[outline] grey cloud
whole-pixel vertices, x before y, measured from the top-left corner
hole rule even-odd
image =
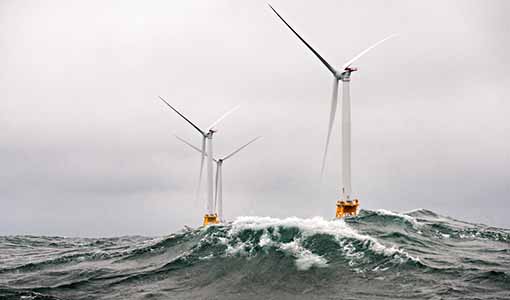
[[[262,134],[263,138],[226,163],[224,172],[226,212],[228,219],[239,215],[306,216],[321,215],[332,218],[339,176],[338,140],[333,140],[325,182],[319,186],[319,168],[325,138],[332,76],[273,15],[264,2],[204,1],[173,2],[79,1],[4,1],[0,3],[0,213],[0,234],[22,233],[72,235],[164,234],[188,225],[199,225],[204,204],[194,198],[199,162],[197,154],[174,139],[176,133],[197,144],[201,141],[195,131],[160,103],[156,96],[163,96],[204,127],[238,103],[242,108],[220,125],[215,146],[216,153],[226,153],[251,138]],[[506,1],[477,2],[455,1],[325,1],[318,4],[279,0],[273,3],[296,29],[334,65],[339,65],[373,42],[395,31],[401,35],[360,60],[352,83],[353,119],[353,188],[367,209],[385,208],[403,211],[423,207],[462,219],[510,227],[507,217],[510,155],[509,86],[509,23],[503,12],[510,8]]]

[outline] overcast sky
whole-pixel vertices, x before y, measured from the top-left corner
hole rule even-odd
[[[332,219],[339,188],[339,130],[335,129],[324,185],[319,185],[321,156],[326,134],[332,82],[332,75],[273,14],[264,1],[24,1],[0,0],[0,234],[35,234],[76,236],[151,235],[167,234],[186,226],[199,226],[206,202],[194,199],[200,156],[173,138],[175,133],[199,145],[201,136],[156,98],[161,95],[204,128],[232,106],[242,106],[219,126],[215,141],[216,154],[225,154],[257,135],[264,136],[224,164],[224,201],[227,220],[243,215],[308,217],[318,215]],[[353,191],[360,199],[362,208],[406,211],[421,207],[468,221],[509,228],[510,160],[510,26],[508,1],[313,1],[303,2],[275,0],[270,4],[333,65],[338,67],[372,43],[392,33],[401,34],[358,60],[351,84],[352,108],[352,157]]]

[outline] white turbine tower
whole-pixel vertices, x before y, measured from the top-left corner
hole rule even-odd
[[[262,137],[259,136],[251,140],[247,143],[238,148],[234,151],[227,155],[222,158],[218,159],[213,158],[212,160],[217,164],[215,183],[216,183],[215,188],[215,203],[216,213],[218,214],[220,221],[224,221],[223,214],[223,193],[222,172],[223,162],[230,158],[253,142]],[[175,137],[198,152],[203,153],[201,149],[195,146],[183,139],[178,136]]]
[[[357,198],[352,206],[351,169],[351,115],[350,92],[349,86],[351,73],[358,70],[351,65],[369,51],[385,41],[396,35],[391,35],[383,39],[361,52],[343,65],[339,72],[334,68],[295,31],[272,6],[268,4],[273,11],[284,23],[326,67],[332,74],[334,78],[331,106],[325,147],[322,161],[321,172],[321,177],[323,176],[330,139],[331,134],[337,108],[338,88],[339,79],[343,84],[341,133],[342,148],[341,163],[342,177],[341,188],[342,196],[341,201],[337,202],[337,217],[341,217],[345,214],[356,214],[358,203]],[[339,209],[339,207],[345,204],[352,208],[347,207]]]
[[[198,131],[199,131],[202,136],[201,161],[199,179],[197,194],[199,193],[203,170],[204,159],[206,155],[206,146],[207,148],[207,197],[206,208],[207,212],[204,218],[204,225],[212,223],[218,223],[218,216],[214,214],[213,197],[213,167],[212,163],[213,153],[213,134],[218,131],[215,128],[223,119],[235,110],[239,108],[239,105],[227,112],[214,122],[205,130],[203,130],[196,125],[161,97],[159,97],[163,102],[185,120]]]

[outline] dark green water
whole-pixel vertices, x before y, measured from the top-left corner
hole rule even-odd
[[[28,236],[0,236],[0,299],[510,299],[510,230],[457,221],[423,209],[403,214],[381,211],[362,211],[358,217],[342,221],[326,220],[322,218],[302,219],[295,218],[279,219],[260,217],[241,217],[229,224],[193,230],[185,230],[165,237],[75,238]]]

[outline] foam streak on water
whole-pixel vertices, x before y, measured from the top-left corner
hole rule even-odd
[[[510,230],[503,229],[451,219],[423,209],[404,213],[382,210],[362,211],[358,217],[341,220],[330,220],[319,217],[305,219],[294,217],[282,219],[252,216],[240,217],[228,224],[183,231],[159,238],[131,237],[93,239],[25,236],[0,236],[0,299],[258,299],[262,298],[279,299],[506,299],[510,298]]]

